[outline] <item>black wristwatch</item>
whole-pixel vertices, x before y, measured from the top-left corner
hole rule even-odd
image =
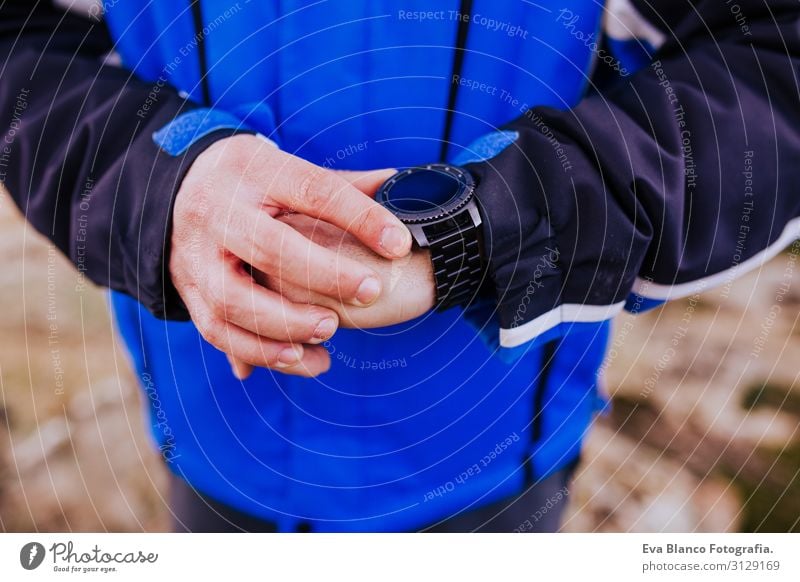
[[[381,186],[376,195],[376,200],[396,215],[410,230],[419,247],[430,249],[436,288],[437,309],[444,310],[456,305],[465,305],[475,296],[483,278],[483,264],[480,226],[482,221],[475,198],[475,182],[472,176],[462,168],[445,164],[431,164],[401,171],[390,178]]]

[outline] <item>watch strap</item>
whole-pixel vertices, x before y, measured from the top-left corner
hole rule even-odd
[[[471,219],[467,209],[439,223],[422,228],[428,240],[428,247],[431,254],[436,292],[436,310],[443,311],[453,306],[467,304],[477,292],[482,281],[483,265],[480,247],[480,230]]]

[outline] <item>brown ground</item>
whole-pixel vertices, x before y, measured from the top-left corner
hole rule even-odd
[[[591,435],[569,502],[566,531],[657,531],[800,530],[800,309],[800,288],[795,273],[800,267],[797,255],[784,253],[766,267],[729,286],[643,315],[618,317],[605,383],[614,398],[613,412],[599,420]],[[0,303],[3,307],[0,341],[0,409],[7,410],[7,431],[0,413],[0,530],[85,531],[161,531],[169,525],[163,494],[165,475],[146,439],[138,395],[124,352],[116,340],[102,291],[89,287],[77,292],[78,275],[56,250],[23,223],[7,197],[0,195]]]

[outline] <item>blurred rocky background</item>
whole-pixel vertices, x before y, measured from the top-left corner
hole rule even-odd
[[[678,301],[643,315],[616,318],[603,383],[613,403],[592,429],[568,502],[565,531],[800,531],[800,272],[800,246],[795,246],[758,271],[703,294]],[[103,293],[89,285],[83,290],[77,272],[57,251],[23,222],[10,200],[0,193],[0,321],[0,531],[163,531],[169,527],[164,470],[148,443],[139,397],[123,347],[117,342]]]

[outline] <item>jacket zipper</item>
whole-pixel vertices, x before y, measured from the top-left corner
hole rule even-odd
[[[453,82],[453,78],[460,78],[462,69],[473,5],[473,0],[461,0],[460,4],[458,25],[453,57],[452,72],[449,78],[449,88],[443,135],[440,148],[440,162],[446,162],[452,130],[454,111],[456,105],[459,85]]]
[[[190,0],[196,39],[197,43],[198,62],[201,76],[200,79],[203,103],[207,106],[211,106],[211,96],[208,75],[208,67],[205,42],[203,30],[203,17],[201,4],[201,0]]]
[[[551,376],[559,341],[553,340],[543,345],[542,352],[541,366],[538,379],[534,387],[533,396],[532,420],[531,431],[531,449],[542,438],[543,430],[544,401],[546,389]],[[532,452],[529,452],[523,462],[525,480],[528,485],[535,481],[531,458]]]

